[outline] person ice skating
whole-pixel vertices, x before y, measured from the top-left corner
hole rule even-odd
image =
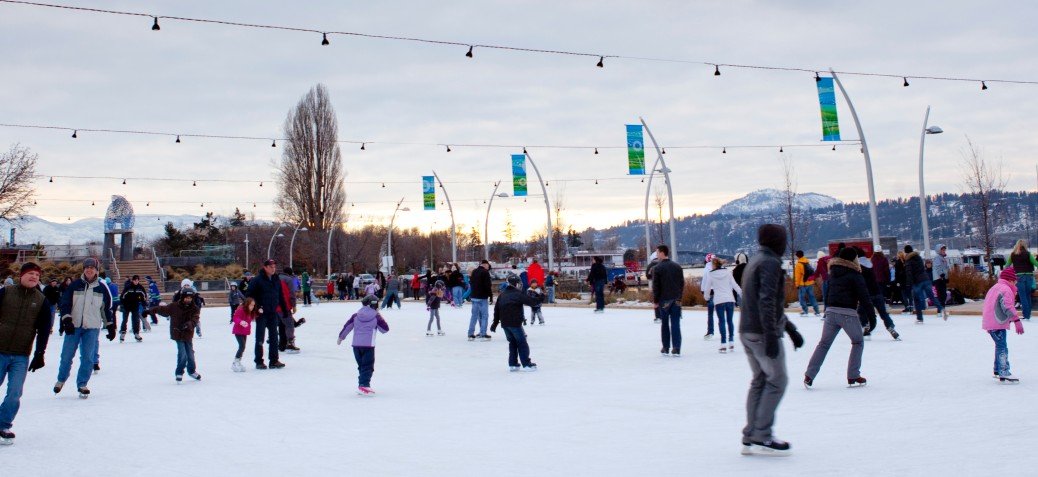
[[[61,330],[64,336],[57,379],[53,390],[55,394],[60,393],[71,372],[72,361],[78,347],[80,355],[80,364],[76,379],[77,388],[82,398],[89,397],[88,384],[92,371],[96,370],[100,329],[107,329],[106,338],[110,341],[115,340],[116,328],[110,289],[99,277],[97,259],[88,258],[83,261],[83,274],[64,291],[59,307],[61,315]]]
[[[416,272],[412,277],[410,281],[410,286],[414,300],[420,300],[421,290],[421,277]]]
[[[835,338],[842,328],[851,341],[851,346],[846,375],[849,386],[864,386],[867,380],[861,376],[860,369],[864,347],[863,328],[858,312],[859,304],[867,310],[872,308],[871,297],[866,286],[860,266],[857,261],[857,253],[852,246],[840,251],[837,257],[828,262],[830,279],[827,294],[824,298],[826,309],[821,337],[812,355],[805,373],[804,383],[807,388],[811,387]]]
[[[858,247],[854,247],[865,283],[871,299],[868,303],[859,303],[858,310],[859,318],[864,328],[863,334],[866,339],[870,339],[871,332],[875,330],[877,325],[876,315],[880,315],[886,329],[894,340],[900,341],[899,333],[895,329],[895,325],[886,308],[885,300],[873,270],[874,261],[866,257],[864,250]]]
[[[171,340],[175,341],[177,348],[177,364],[175,368],[175,379],[177,383],[182,382],[185,370],[189,376],[199,382],[202,377],[197,371],[192,339],[194,335],[194,331],[200,320],[200,310],[193,301],[197,295],[192,288],[181,289],[177,300],[172,303],[150,308],[149,313],[163,316],[169,318]]]
[[[0,289],[0,384],[7,383],[6,394],[0,406],[0,445],[12,445],[16,436],[11,430],[15,418],[18,412],[27,371],[35,372],[45,366],[44,358],[53,322],[53,305],[38,288],[42,270],[34,262],[26,262],[21,266],[19,278],[16,284]]]
[[[894,263],[894,278],[897,290],[900,292],[901,299],[903,306],[902,314],[912,314],[915,301],[910,280],[907,275],[906,270],[906,253],[900,250]]]
[[[458,264],[451,264],[447,282],[452,298],[451,303],[452,307],[462,308],[464,304],[465,280]]]
[[[713,269],[710,273],[710,282],[714,303],[714,308],[717,315],[718,327],[721,337],[719,353],[734,352],[734,328],[733,319],[736,293],[742,294],[742,290],[735,279],[731,270],[724,267],[724,262],[719,258],[715,257],[713,261]]]
[[[235,313],[238,307],[244,302],[245,298],[244,294],[239,290],[234,283],[230,284],[230,289],[228,293],[228,301],[230,308],[231,317],[232,321]]]
[[[244,353],[247,340],[252,331],[252,325],[259,315],[259,311],[257,303],[254,298],[246,298],[241,306],[236,309],[232,318],[232,333],[236,340],[238,347],[232,366],[232,371],[237,372],[244,372],[245,368],[240,361]]]
[[[546,299],[547,303],[551,304],[555,304],[556,277],[556,272],[550,271],[546,273],[544,285],[545,284]]]
[[[741,285],[744,292],[744,299],[740,311],[739,334],[753,376],[746,400],[747,422],[742,431],[742,455],[789,455],[791,448],[790,444],[775,437],[772,429],[777,408],[784,394],[788,381],[783,347],[781,341],[784,330],[796,349],[803,345],[803,339],[784,314],[786,273],[782,270],[782,257],[785,252],[787,235],[784,227],[776,224],[764,224],[758,228],[758,242],[761,248],[748,262]]]
[[[396,276],[390,275],[387,279],[387,287],[381,307],[383,309],[390,308],[395,303],[399,310],[401,307],[399,281]]]
[[[161,295],[157,283],[153,280],[151,276],[146,276],[145,278],[148,282],[148,307],[159,306],[161,299]],[[151,324],[157,324],[157,317],[153,316],[151,318]],[[143,319],[148,320],[146,314]],[[150,329],[149,325],[148,329]]]
[[[916,316],[916,324],[923,324],[923,312],[926,308],[928,298],[935,303],[939,315],[946,321],[948,317],[944,304],[937,300],[933,292],[933,286],[929,276],[923,259],[918,252],[914,251],[911,245],[905,245],[904,250],[906,255],[905,262],[905,269],[906,279],[911,285],[912,290],[911,295],[915,301],[914,307]]]
[[[947,247],[942,244],[938,244],[936,248],[936,253],[932,261],[933,265],[933,284],[936,289],[936,293],[937,301],[943,304],[947,305],[947,289],[948,279],[950,275],[950,270],[949,259],[947,256]]]
[[[700,287],[706,301],[707,313],[707,332],[704,336],[705,341],[713,338],[714,332],[714,321],[715,307],[710,285],[710,272],[713,266],[713,253],[707,253],[705,260],[703,276],[700,281]]]
[[[300,348],[296,347],[295,336],[295,328],[305,323],[305,319],[301,318],[297,320],[293,318],[296,310],[296,299],[291,287],[295,279],[287,279],[283,274],[281,277],[281,290],[284,300],[288,305],[287,309],[280,306],[275,310],[279,319],[278,325],[279,341],[279,351],[289,354],[296,354],[300,352]],[[286,272],[292,269],[286,267]]]
[[[588,276],[587,281],[592,287],[595,300],[595,313],[603,313],[605,306],[605,286],[608,279],[607,271],[603,263],[603,258],[600,256],[595,256]]]
[[[122,308],[122,317],[119,340],[123,343],[127,330],[127,320],[128,316],[132,317],[132,329],[134,337],[137,342],[141,342],[142,338],[140,334],[141,324],[140,308],[147,303],[147,292],[140,283],[140,279],[138,275],[133,275],[130,280],[128,285],[125,286],[120,300]]]
[[[524,293],[520,290],[521,280],[518,276],[512,275],[507,280],[508,285],[498,298],[494,310],[494,319],[490,329],[494,333],[499,325],[503,328],[509,347],[508,365],[510,371],[537,371],[537,365],[530,360],[530,350],[523,324],[525,317],[523,306],[528,306],[532,307],[540,304],[540,300]]]
[[[300,280],[300,287],[303,298],[304,307],[309,307],[312,303],[311,297],[312,291],[312,280],[308,272],[304,270],[299,278]]]
[[[1002,383],[1011,384],[1017,383],[1018,379],[1011,374],[1006,340],[1010,322],[1014,324],[1016,333],[1020,335],[1024,333],[1024,329],[1014,305],[1017,288],[1018,276],[1013,266],[1004,269],[1000,274],[998,282],[989,289],[985,296],[983,310],[982,327],[991,337],[995,344],[994,372],[993,377],[997,379]]]
[[[529,288],[526,292],[528,295],[538,300],[539,304],[531,307],[531,312],[530,325],[538,324],[540,325],[544,325],[544,319],[540,302],[543,303],[545,299],[545,295],[543,291],[540,287],[540,282],[536,279],[531,279]]]
[[[816,300],[813,276],[815,275],[814,270],[810,266],[809,260],[804,254],[803,250],[798,250],[794,253],[797,258],[794,268],[794,285],[798,291],[799,302],[802,309],[801,316],[808,316],[809,307],[813,307],[815,317],[820,317],[819,307]]]
[[[432,290],[427,294],[426,299],[427,310],[429,311],[429,320],[427,326],[427,336],[433,336],[431,328],[435,317],[437,331],[440,336],[444,335],[441,327],[439,309],[445,293],[445,287],[442,281],[437,281]]]
[[[347,321],[338,336],[338,345],[353,331],[353,338],[352,345],[359,372],[357,394],[363,396],[374,396],[375,392],[371,387],[371,379],[374,371],[376,331],[380,333],[386,333],[390,330],[388,324],[377,310],[379,305],[378,297],[373,294],[364,297],[361,308]]]
[[[1032,314],[1033,304],[1032,295],[1035,289],[1035,281],[1034,272],[1036,267],[1038,267],[1038,261],[1032,253],[1028,250],[1026,240],[1017,240],[1010,257],[1011,264],[1017,275],[1016,287],[1022,312],[1022,319],[1026,320],[1030,320]]]
[[[679,357],[682,341],[680,325],[681,313],[681,300],[685,283],[682,269],[678,264],[669,259],[670,248],[664,244],[656,247],[656,253],[659,263],[653,268],[651,285],[653,306],[657,310],[661,323],[662,355]]]
[[[477,322],[479,325],[479,338],[489,340],[490,338],[487,334],[487,330],[489,319],[489,302],[492,298],[492,281],[489,271],[491,267],[490,263],[486,260],[482,260],[479,266],[472,270],[470,277],[470,286],[471,290],[470,299],[472,303],[470,318],[470,322],[467,333],[469,342],[476,338],[475,329]]]
[[[278,326],[280,319],[277,313],[278,306],[290,309],[282,293],[280,280],[276,272],[276,261],[267,258],[258,274],[250,281],[247,297],[252,298],[256,301],[259,307],[260,314],[255,321],[255,363],[257,369],[269,369],[263,360],[264,356],[263,342],[266,333],[269,345],[268,358],[271,369],[280,369],[286,366],[278,360],[279,343]]]

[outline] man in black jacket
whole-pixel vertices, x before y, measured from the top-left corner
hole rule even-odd
[[[603,259],[600,255],[593,258],[594,262],[590,269],[587,281],[592,287],[596,302],[595,314],[604,312],[605,303],[604,292],[605,286],[608,278],[606,269],[603,263]]]
[[[277,311],[279,306],[284,310],[291,310],[282,293],[281,281],[276,271],[276,262],[268,258],[263,264],[263,268],[249,283],[247,296],[256,300],[260,310],[260,314],[255,321],[256,336],[255,353],[256,369],[268,369],[263,360],[263,345],[265,331],[269,337],[269,368],[279,369],[286,366],[278,360],[279,340],[277,326],[280,320]]]
[[[120,297],[122,309],[122,317],[119,341],[124,342],[127,329],[127,322],[128,316],[132,316],[132,330],[136,341],[141,343],[142,339],[140,334],[141,320],[140,315],[141,307],[147,303],[147,292],[140,283],[140,277],[137,275],[133,275],[128,283],[124,285],[124,289]]]
[[[19,408],[22,391],[28,370],[33,372],[44,367],[44,356],[52,326],[52,305],[38,288],[41,270],[35,263],[28,262],[22,265],[19,280],[15,284],[0,289],[0,383],[7,382],[7,391],[0,408],[0,445],[12,445],[15,435],[10,430]],[[35,351],[31,350],[35,341]],[[34,358],[29,359],[31,353]]]
[[[803,339],[784,314],[785,300],[785,275],[781,260],[786,248],[786,229],[780,225],[764,224],[758,230],[758,242],[762,247],[749,261],[742,277],[743,301],[740,311],[740,340],[747,355],[753,376],[747,399],[747,422],[742,435],[743,454],[786,455],[791,451],[789,443],[776,439],[771,432],[776,410],[784,394],[788,380],[783,349],[781,341],[784,329],[796,349],[803,345]]]
[[[936,304],[939,314],[947,321],[947,315],[944,310],[944,304],[937,300],[933,290],[933,286],[932,281],[926,270],[925,263],[923,259],[918,252],[914,251],[911,245],[905,245],[904,250],[906,255],[905,268],[906,281],[911,285],[912,295],[915,306],[914,307],[917,319],[916,324],[923,324],[923,311],[926,309],[927,299],[931,300]]]
[[[486,340],[491,339],[487,333],[487,328],[489,317],[489,306],[488,302],[492,297],[492,282],[489,272],[490,264],[487,260],[483,260],[471,273],[469,285],[471,289],[470,298],[472,305],[470,323],[468,330],[468,338],[470,342],[476,339],[475,328],[478,321],[480,328],[480,333],[479,338]]]
[[[509,344],[509,353],[508,362],[510,371],[536,371],[537,365],[531,361],[529,355],[530,351],[523,326],[525,319],[523,306],[535,306],[541,304],[541,299],[524,293],[520,290],[521,280],[518,276],[512,275],[508,277],[508,286],[499,296],[494,308],[494,320],[490,330],[496,333],[496,328],[500,324],[504,331]]]
[[[665,356],[669,353],[676,357],[680,356],[681,340],[680,322],[681,316],[681,300],[685,283],[682,269],[678,264],[669,259],[669,248],[665,245],[659,245],[656,250],[657,257],[659,261],[653,268],[652,275],[652,300],[658,316],[661,320],[661,335],[663,346],[660,353]]]
[[[873,312],[870,295],[857,260],[857,254],[852,246],[841,250],[836,258],[831,259],[828,263],[829,271],[829,283],[824,299],[826,307],[821,338],[809,362],[804,381],[806,387],[812,386],[813,380],[817,375],[832,344],[841,329],[847,334],[851,341],[851,349],[847,369],[847,379],[850,386],[865,386],[866,380],[860,373],[864,344],[862,325],[859,319],[858,310],[859,304],[868,312]]]

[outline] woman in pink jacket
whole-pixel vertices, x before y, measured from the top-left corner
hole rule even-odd
[[[1015,301],[1017,276],[1013,267],[1008,267],[1001,272],[998,282],[988,291],[985,297],[983,311],[982,328],[989,333],[995,343],[994,377],[1003,383],[1018,383],[1018,379],[1011,375],[1006,341],[1006,337],[1010,322],[1014,322],[1016,334],[1024,334],[1024,329],[1015,309]]]

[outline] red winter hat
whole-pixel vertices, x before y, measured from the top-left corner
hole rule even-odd
[[[1004,269],[1000,274],[999,278],[1012,282],[1017,282],[1017,274],[1014,268],[1011,266]]]

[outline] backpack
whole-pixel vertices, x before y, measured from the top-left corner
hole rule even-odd
[[[803,280],[806,281],[810,279],[815,273],[814,269],[809,262],[805,262],[807,263],[802,263],[803,269]]]

